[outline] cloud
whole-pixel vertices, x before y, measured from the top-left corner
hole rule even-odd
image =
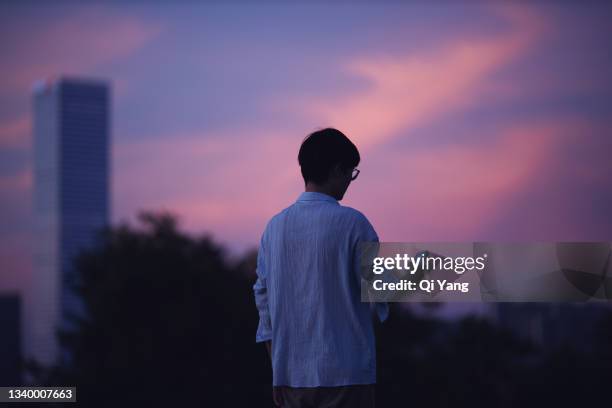
[[[2,216],[2,229],[0,229],[0,241],[2,245],[0,249],[0,261],[2,265],[0,269],[0,291],[21,289],[27,286],[30,278],[31,265],[30,246],[32,239],[30,228],[31,196],[32,175],[30,169],[26,169],[16,174],[0,176],[0,212]]]
[[[4,59],[0,67],[0,91],[5,101],[10,101],[10,115],[3,115],[4,119],[0,123],[0,150],[23,150],[31,148],[31,113],[26,109],[31,87],[36,80],[45,78],[52,79],[60,74],[93,76],[101,64],[127,57],[157,37],[164,30],[161,25],[113,12],[100,7],[90,7],[73,12],[58,20],[43,20],[38,25],[34,19],[32,23],[19,25],[9,32],[0,45],[0,53],[11,56]],[[113,81],[114,94],[125,93],[127,84],[124,80]]]
[[[254,244],[257,240],[256,235],[262,230],[268,218],[294,200],[302,187],[301,177],[297,163],[297,150],[304,135],[289,129],[264,129],[246,128],[212,134],[203,133],[166,135],[162,138],[118,143],[114,149],[115,170],[114,191],[118,199],[113,212],[115,220],[129,220],[139,209],[166,209],[178,214],[184,227],[191,232],[213,232],[223,240],[239,245]]]
[[[484,232],[487,236],[501,237],[505,239],[522,240],[594,241],[611,239],[612,221],[609,210],[612,206],[612,193],[609,188],[612,183],[612,164],[609,159],[609,153],[612,149],[612,142],[609,137],[611,130],[610,123],[581,119],[556,118],[557,130],[554,139],[555,145],[551,146],[546,163],[538,168],[524,183],[521,189],[513,193],[499,208],[499,216],[487,226]]]
[[[527,9],[515,7],[494,8],[508,23],[508,30],[498,35],[458,36],[439,48],[423,54],[384,56],[368,55],[345,63],[347,74],[361,76],[369,81],[370,87],[329,99],[303,99],[298,108],[319,124],[330,124],[346,131],[364,153],[365,172],[349,192],[344,203],[362,209],[375,220],[384,239],[465,238],[483,231],[506,210],[506,201],[530,184],[535,174],[548,165],[560,142],[558,136],[565,125],[555,119],[496,127],[489,135],[480,130],[480,143],[441,143],[437,146],[406,151],[389,147],[394,138],[441,119],[447,112],[464,110],[480,101],[479,96],[489,90],[489,78],[494,73],[524,56],[547,25]],[[123,199],[121,215],[132,214],[140,207],[157,206],[179,212],[190,229],[215,231],[226,241],[254,242],[270,216],[293,201],[301,188],[299,169],[294,157],[305,131],[243,128],[218,134],[167,135],[161,139],[117,146],[118,166],[117,192]]]
[[[458,35],[443,46],[425,53],[393,56],[370,54],[348,61],[344,66],[347,73],[367,80],[370,84],[366,89],[333,98],[305,100],[292,107],[318,123],[327,124],[343,129],[362,150],[384,143],[401,134],[406,134],[417,127],[440,118],[444,113],[465,108],[478,101],[478,97],[491,74],[521,57],[527,52],[547,25],[528,9],[515,6],[505,6],[491,10],[508,22],[509,28],[506,33],[493,35],[485,32],[477,36]]]
[[[30,147],[31,131],[31,124],[30,120],[27,116],[23,116],[16,119],[0,122],[0,149],[25,149]]]
[[[479,143],[440,144],[404,150],[383,147],[369,154],[367,168],[349,193],[349,198],[371,218],[383,240],[393,241],[550,240],[588,240],[608,238],[611,225],[609,212],[612,196],[609,192],[612,166],[609,162],[609,125],[576,118],[561,118],[553,116],[528,122],[503,125],[493,130],[494,134],[480,134],[475,130]]]
[[[408,241],[413,240],[463,240],[478,239],[481,232],[505,211],[515,194],[529,186],[542,170],[550,166],[560,145],[559,140],[567,125],[553,121],[509,126],[499,130],[497,135],[480,144],[450,144],[404,151],[385,149],[372,155],[369,160],[378,164],[368,169],[373,173],[366,186],[354,187],[355,200],[364,204],[364,210],[376,221],[382,237],[386,240]]]
[[[13,194],[26,192],[30,190],[32,186],[32,172],[30,168],[26,168],[16,174],[8,175],[0,175],[0,196],[11,195]]]
[[[468,240],[481,239],[511,211],[523,194],[554,179],[564,165],[563,154],[588,125],[579,121],[551,119],[510,125],[495,130],[495,134],[476,144],[460,143],[401,150],[383,146],[364,158],[364,172],[351,187],[343,204],[360,209],[372,220],[381,238],[388,241],[433,240]],[[114,219],[129,219],[140,209],[166,209],[178,214],[182,225],[192,233],[212,232],[224,242],[230,242],[235,248],[256,244],[259,235],[270,217],[293,202],[303,187],[295,157],[301,138],[298,131],[243,129],[235,132],[251,136],[250,138],[224,133],[210,134],[170,135],[160,140],[123,143],[116,145],[116,177],[114,191],[120,199],[114,211]],[[593,177],[589,169],[583,169],[576,177]]]
[[[0,248],[0,260],[2,260],[2,268],[0,268],[0,292],[7,291],[19,291],[29,286],[31,282],[31,271],[32,267],[31,258],[31,247],[32,237],[30,230],[24,229],[19,231],[14,231],[10,234],[4,234],[0,235],[2,239],[2,245]]]
[[[163,29],[160,25],[110,11],[100,7],[91,7],[74,12],[60,20],[43,20],[40,25],[28,25],[14,31],[12,41],[7,41],[0,48],[11,54],[11,58],[5,59],[0,70],[0,89],[4,92],[26,92],[35,80],[62,74],[90,74],[101,64],[127,57],[159,35]]]

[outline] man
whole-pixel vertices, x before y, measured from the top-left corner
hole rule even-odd
[[[357,210],[339,204],[351,182],[357,178],[360,155],[355,145],[341,132],[335,129],[328,128],[311,133],[303,142],[299,150],[298,159],[305,185],[305,192],[301,193],[296,202],[273,217],[267,225],[261,239],[257,263],[257,280],[253,288],[260,319],[256,337],[256,342],[265,342],[271,357],[273,372],[273,393],[275,405],[283,407],[373,407],[376,376],[376,356],[371,304],[361,301],[358,242],[378,242],[378,236],[366,217]],[[381,323],[388,315],[387,303],[377,303],[376,308]]]

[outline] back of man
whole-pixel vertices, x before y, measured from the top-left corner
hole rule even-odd
[[[299,196],[296,202],[272,218],[266,227],[261,239],[257,267],[258,278],[254,287],[256,303],[260,314],[260,321],[256,338],[258,342],[271,341],[271,353],[276,402],[280,406],[352,406],[374,406],[373,385],[376,381],[376,367],[375,344],[370,304],[361,302],[358,243],[364,241],[378,241],[377,234],[364,215],[358,211],[338,203],[358,171],[353,170],[360,159],[352,157],[348,163],[342,157],[342,144],[337,158],[333,156],[321,159],[320,151],[332,139],[342,143],[346,137],[334,129],[325,129],[309,136],[300,149],[300,161],[307,189]],[[326,169],[314,182],[309,175],[308,155],[315,158],[315,164]],[[386,310],[381,308],[379,318],[384,321]]]

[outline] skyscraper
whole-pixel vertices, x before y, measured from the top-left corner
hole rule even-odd
[[[56,335],[58,327],[69,327],[68,315],[83,313],[81,300],[69,288],[66,282],[74,277],[73,259],[76,254],[93,243],[98,230],[108,225],[110,214],[109,178],[110,174],[110,90],[107,82],[70,78],[61,78],[56,80],[39,82],[34,87],[33,98],[34,180],[34,220],[33,273],[30,292],[26,305],[24,349],[26,358],[32,358],[45,365],[52,364],[70,356],[61,353]]]

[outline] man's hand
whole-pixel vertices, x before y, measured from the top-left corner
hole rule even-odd
[[[273,386],[273,401],[276,407],[282,407],[282,400],[280,390],[276,387]],[[272,358],[272,348],[271,341],[266,341],[265,344],[267,350],[270,357],[271,360]]]

